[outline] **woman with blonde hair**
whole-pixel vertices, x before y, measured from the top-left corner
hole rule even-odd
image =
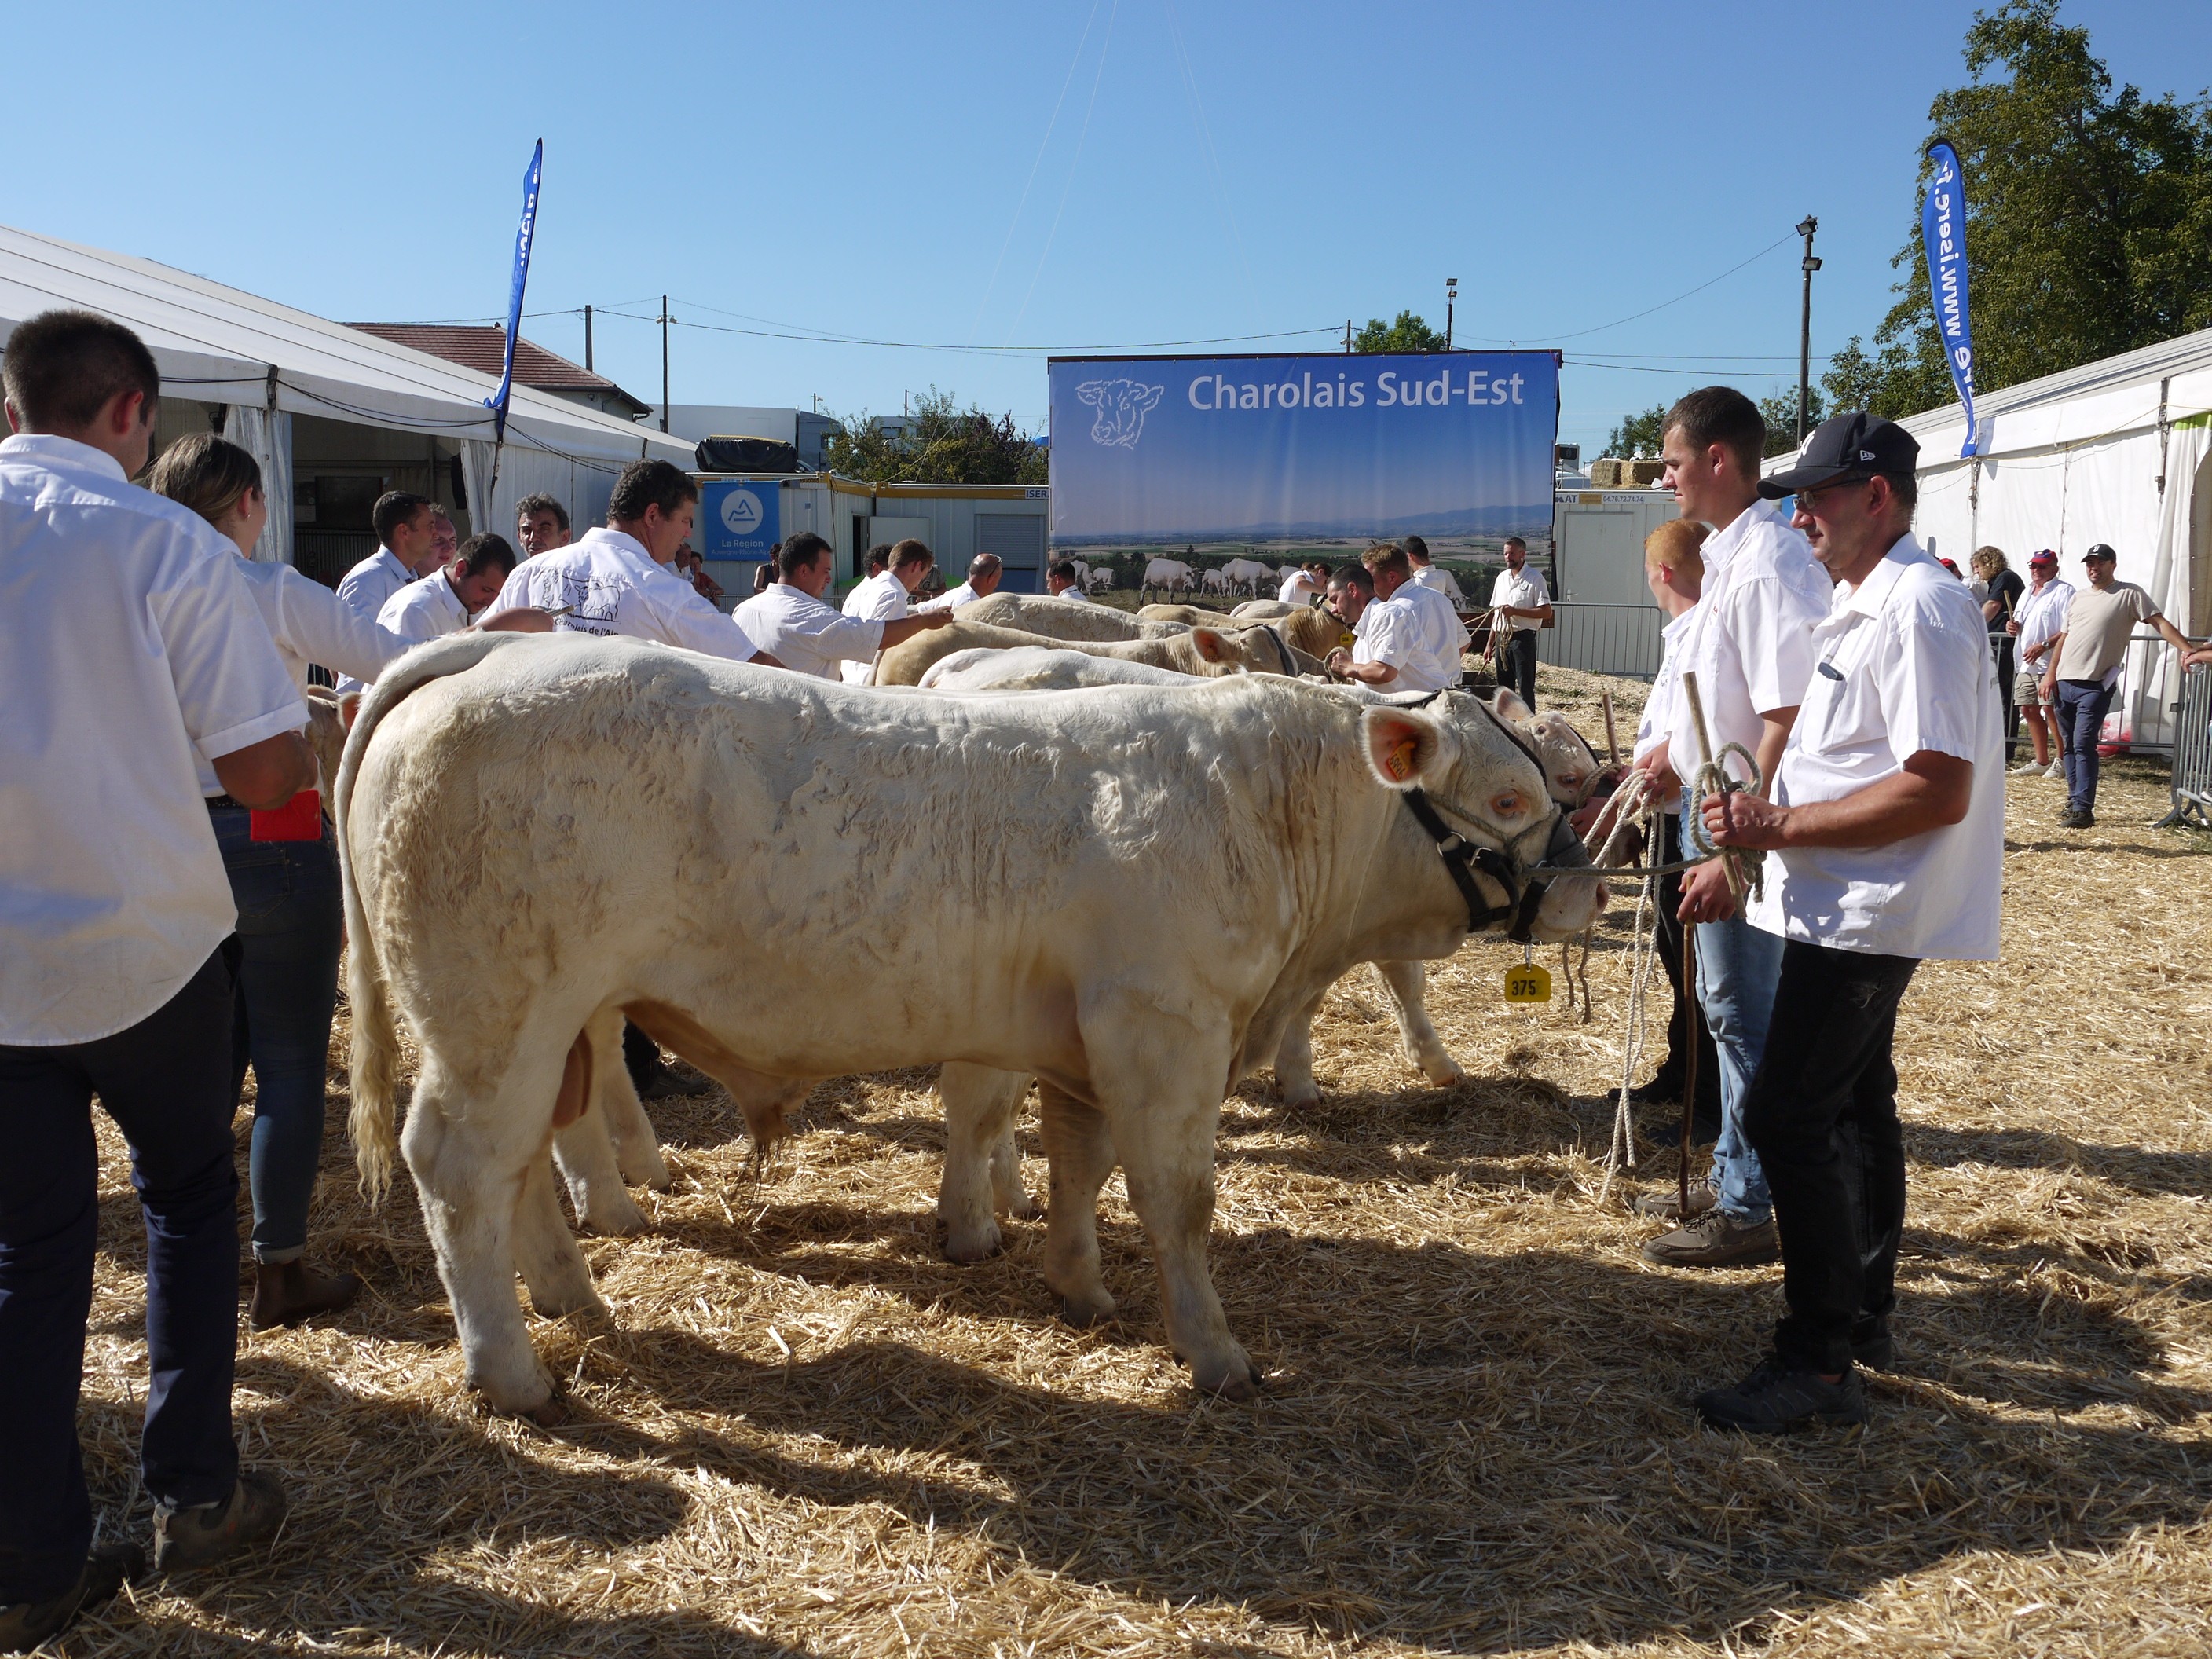
[[[360,1280],[349,1273],[325,1277],[303,1263],[308,1206],[319,1170],[325,1107],[325,1073],[342,933],[337,857],[330,823],[307,794],[278,813],[253,813],[231,799],[204,762],[200,781],[234,893],[242,953],[234,1006],[234,1087],[240,1091],[250,1061],[258,1089],[248,1161],[257,1277],[248,1316],[257,1330],[345,1308],[359,1294]],[[194,434],[168,447],[153,469],[149,487],[202,516],[239,549],[249,590],[283,657],[304,690],[310,662],[368,681],[410,644],[364,617],[290,566],[251,561],[269,514],[259,466],[248,452],[216,435]]]
[[[1992,545],[1984,545],[1971,555],[1970,566],[1984,588],[1984,612],[2003,707],[2008,763],[2012,758],[2017,739],[2019,715],[2014,697],[2015,638],[2009,626],[2025,596],[2026,584],[2019,574],[2011,570],[2003,551]]]
[[[1645,541],[1646,583],[1668,620],[1662,632],[1662,659],[1634,738],[1633,757],[1639,763],[1651,755],[1671,728],[1685,641],[1701,590],[1705,568],[1701,548],[1711,531],[1701,522],[1678,519],[1661,525]],[[1676,994],[1668,1028],[1668,1052],[1654,1078],[1633,1092],[1638,1103],[1651,1104],[1679,1101],[1683,1089],[1690,1026],[1688,999],[1684,995],[1680,876],[1662,877],[1656,919],[1656,943]],[[1697,1098],[1693,1109],[1704,1140],[1717,1135],[1721,1112],[1719,1060],[1711,1031],[1698,1023]],[[1671,863],[1681,856],[1679,797],[1669,795],[1662,817],[1658,861]],[[1661,1200],[1647,1200],[1644,1212],[1674,1217],[1675,1196],[1670,1190]],[[1711,1205],[1709,1187],[1695,1187],[1691,1193],[1692,1217]]]

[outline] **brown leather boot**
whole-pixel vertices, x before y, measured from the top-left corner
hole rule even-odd
[[[249,1308],[249,1322],[257,1332],[278,1326],[293,1326],[317,1315],[341,1310],[353,1303],[360,1294],[362,1282],[355,1274],[319,1275],[308,1270],[301,1260],[278,1264],[262,1263],[258,1266],[256,1284]]]
[[[1651,1241],[1641,1247],[1644,1258],[1656,1264],[1680,1267],[1745,1267],[1771,1263],[1779,1258],[1778,1231],[1772,1218],[1748,1225],[1736,1221],[1716,1207],[1694,1222]]]
[[[42,1601],[0,1606],[0,1653],[28,1652],[68,1626],[83,1609],[104,1603],[117,1593],[123,1583],[143,1575],[146,1565],[144,1552],[128,1541],[98,1545],[90,1552],[76,1582],[58,1595]]]
[[[156,1570],[164,1573],[211,1565],[228,1559],[277,1532],[289,1510],[289,1500],[275,1476],[258,1471],[241,1471],[229,1498],[215,1503],[179,1509],[165,1504],[155,1506],[154,1561]]]

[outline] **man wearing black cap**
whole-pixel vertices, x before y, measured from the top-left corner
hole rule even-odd
[[[1855,412],[1827,421],[1811,437],[1797,466],[1763,481],[1762,495],[1796,496],[1794,520],[1836,585],[1830,614],[1813,629],[1816,667],[1767,801],[1748,794],[1706,797],[1700,810],[1716,843],[1768,850],[1763,890],[1747,907],[1750,923],[1784,941],[1764,1055],[1743,1102],[1744,1125],[1770,1184],[1782,1251],[1787,1314],[1776,1326],[1774,1352],[1738,1384],[1700,1394],[1696,1405],[1707,1423],[1760,1432],[1866,1421],[1867,1397],[1855,1364],[1887,1368],[1906,1179],[1892,1052],[1897,1007],[1921,958],[1994,960],[1999,944],[2005,731],[1984,620],[1970,591],[1945,573],[1911,536],[1917,444],[1895,424]]]
[[[2027,723],[2034,746],[2034,757],[2014,767],[2014,772],[2055,778],[2064,776],[2063,734],[2059,732],[2050,698],[2042,692],[2043,675],[2053,659],[2047,657],[2051,642],[2060,635],[2075,589],[2057,576],[2057,556],[2053,550],[2043,549],[2031,556],[2028,563],[2031,588],[2006,626],[2015,641],[2018,661],[2013,691],[2014,701]],[[2057,743],[2057,757],[2053,757],[2051,744]]]
[[[2182,654],[2185,666],[2191,659],[2191,642],[2160,614],[2148,592],[2136,585],[2114,580],[2117,556],[2112,546],[2100,543],[2089,548],[2083,559],[2088,585],[2076,592],[2069,606],[2063,630],[2051,641],[2040,690],[2055,704],[2058,722],[2066,739],[2067,805],[2059,820],[2063,828],[2094,828],[2094,808],[2099,781],[2098,737],[2121,674],[2129,641],[2138,622],[2150,624]]]

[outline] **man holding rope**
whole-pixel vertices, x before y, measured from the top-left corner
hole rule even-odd
[[[1665,791],[1696,783],[1703,766],[1720,767],[1756,794],[1766,793],[1813,672],[1812,629],[1827,610],[1830,585],[1803,538],[1759,491],[1765,427],[1756,406],[1735,389],[1714,386],[1688,393],[1668,414],[1662,442],[1667,477],[1684,517],[1716,527],[1700,550],[1706,569],[1699,601],[1681,647],[1683,696],[1673,701],[1667,738],[1638,763]],[[1741,1103],[1764,1051],[1781,952],[1780,940],[1749,926],[1741,913],[1735,860],[1712,860],[1685,876],[1680,920],[1698,925],[1694,943],[1696,994],[1720,1055],[1722,1124],[1709,1181],[1692,1189],[1680,1225],[1644,1246],[1644,1257],[1661,1266],[1736,1268],[1773,1261],[1779,1251],[1766,1181],[1741,1122]]]
[[[1893,1359],[1888,1325],[1906,1191],[1893,1050],[1897,1007],[1921,958],[1994,960],[1999,949],[2005,729],[1985,621],[1970,591],[1951,579],[1911,537],[1917,444],[1899,427],[1862,412],[1837,416],[1813,434],[1796,467],[1765,480],[1762,495],[1797,497],[1794,520],[1835,583],[1832,610],[1813,632],[1818,666],[1768,801],[1747,793],[1706,794],[1700,811],[1714,844],[1767,852],[1762,891],[1749,904],[1749,923],[1782,948],[1763,1060],[1741,1104],[1743,1123],[1770,1182],[1784,1260],[1787,1315],[1776,1325],[1774,1349],[1741,1383],[1699,1394],[1696,1406],[1708,1424],[1763,1432],[1866,1421],[1866,1395],[1854,1362],[1885,1370]]]

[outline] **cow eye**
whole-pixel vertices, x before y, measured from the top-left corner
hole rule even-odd
[[[1524,810],[1523,798],[1516,791],[1508,791],[1493,797],[1492,803],[1492,811],[1500,819],[1518,817]]]

